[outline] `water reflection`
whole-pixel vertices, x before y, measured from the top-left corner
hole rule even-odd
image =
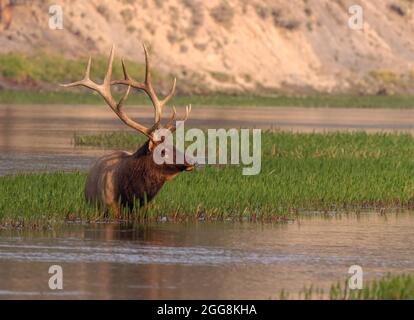
[[[0,232],[0,298],[97,298],[166,299],[194,298],[198,299],[233,298],[278,298],[281,289],[285,289],[293,293],[298,292],[306,285],[314,284],[327,290],[332,282],[345,279],[350,265],[358,264],[363,267],[365,281],[391,272],[414,272],[413,242],[414,213],[402,213],[383,217],[374,213],[365,215],[344,215],[328,219],[322,216],[309,218],[303,217],[299,221],[285,224],[214,223],[133,225],[125,224],[63,225],[51,231],[28,231],[4,230]],[[53,264],[62,265],[64,272],[64,289],[61,293],[48,290],[48,267]]]
[[[67,105],[0,105],[0,176],[10,173],[45,170],[85,170],[89,167],[92,160],[104,153],[104,151],[88,148],[74,148],[73,143],[74,133],[87,133],[123,130],[127,129],[108,107],[103,106]],[[186,123],[186,127],[209,128],[252,127],[265,129],[274,128],[306,132],[333,130],[399,131],[405,131],[414,132],[414,125],[411,120],[414,116],[414,110],[379,109],[301,108],[288,107],[268,108],[263,107],[247,108],[218,108],[200,107],[194,106],[197,110]],[[140,123],[151,126],[153,116],[151,108],[147,106],[129,107],[128,113],[131,117],[140,119]],[[183,109],[178,109],[179,114],[183,113]]]

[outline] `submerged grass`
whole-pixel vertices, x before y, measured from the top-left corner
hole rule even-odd
[[[330,211],[335,210],[357,210],[369,208],[411,208],[414,200],[414,140],[411,135],[382,133],[370,134],[361,132],[351,133],[315,133],[309,134],[282,132],[265,132],[262,136],[262,157],[261,172],[255,176],[243,176],[241,166],[205,166],[191,173],[183,173],[173,181],[167,183],[151,204],[145,214],[156,219],[164,218],[177,219],[195,218],[200,219],[218,219],[247,217],[253,219],[279,219],[302,210]],[[28,220],[38,219],[93,218],[99,216],[99,210],[87,206],[83,198],[83,189],[86,173],[42,173],[38,174],[24,174],[0,178],[0,217],[1,221],[21,219]],[[144,140],[137,135],[122,132],[92,136],[77,136],[74,141],[78,145],[96,146],[107,148],[135,149]]]

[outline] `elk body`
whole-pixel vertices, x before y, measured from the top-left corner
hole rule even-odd
[[[111,81],[114,52],[114,46],[111,50],[107,72],[102,84],[97,84],[90,79],[91,57],[89,59],[84,80],[64,85],[66,87],[83,86],[98,92],[113,111],[125,124],[148,137],[147,141],[133,153],[122,151],[113,152],[98,159],[91,169],[88,175],[85,188],[85,195],[88,202],[95,203],[102,207],[105,211],[110,208],[117,219],[119,218],[124,208],[132,208],[136,205],[143,205],[153,199],[167,181],[172,179],[183,171],[191,171],[194,166],[184,156],[184,163],[179,164],[174,161],[170,164],[166,163],[158,164],[154,161],[153,153],[156,147],[163,141],[156,137],[157,129],[167,129],[172,131],[176,129],[174,124],[176,113],[175,107],[170,120],[164,127],[160,123],[162,112],[164,107],[174,94],[176,81],[175,81],[169,94],[162,100],[158,99],[152,84],[149,59],[147,50],[144,45],[146,65],[145,82],[138,82],[131,78],[127,71],[125,63],[122,59],[124,79]],[[144,91],[150,99],[154,108],[154,126],[148,128],[132,120],[123,110],[123,105],[128,97],[131,87]],[[128,87],[122,98],[117,103],[111,93],[111,85],[124,85]],[[172,145],[169,154],[175,160],[179,152]],[[186,114],[183,121],[187,120],[192,106],[186,108]]]

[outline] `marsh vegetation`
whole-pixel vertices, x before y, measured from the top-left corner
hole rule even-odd
[[[153,219],[183,220],[192,219],[250,219],[277,220],[292,216],[303,211],[354,211],[376,209],[412,208],[414,192],[412,177],[414,167],[414,139],[410,134],[370,133],[356,132],[316,133],[310,134],[269,131],[262,134],[262,168],[260,174],[253,176],[243,176],[240,167],[232,165],[202,166],[194,172],[178,176],[172,185],[168,183],[145,212],[135,213],[135,217],[146,216]],[[100,216],[99,210],[87,205],[84,200],[83,191],[86,174],[79,172],[67,173],[48,173],[22,174],[0,178],[0,212],[2,221],[56,221],[80,219],[93,219]],[[121,133],[75,136],[75,145],[113,149],[135,149],[144,139],[135,134]]]
[[[352,290],[348,288],[348,281],[340,282],[331,285],[327,296],[325,290],[311,286],[300,291],[297,297],[299,299],[309,300],[316,299],[323,299],[327,298],[331,300],[414,300],[414,276],[407,274],[401,274],[397,275],[387,274],[385,277],[370,281],[361,289],[354,289]],[[280,299],[285,300],[289,299],[291,295],[283,289],[280,295]]]

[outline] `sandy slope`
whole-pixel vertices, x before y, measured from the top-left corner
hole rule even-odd
[[[385,88],[388,92],[412,90],[414,73],[414,2],[410,0],[359,0],[364,10],[364,29],[359,31],[351,30],[348,26],[348,7],[355,1],[339,0],[257,0],[253,1],[241,0],[108,0],[104,1],[60,0],[54,2],[62,6],[64,15],[64,30],[50,30],[48,26],[48,1],[16,0],[10,28],[0,32],[0,52],[18,51],[31,52],[38,50],[57,51],[69,56],[80,56],[92,52],[106,53],[112,43],[116,44],[119,54],[141,61],[143,56],[139,43],[143,40],[150,45],[154,61],[160,69],[178,76],[191,91],[220,90],[278,90],[301,92],[312,90],[325,91],[361,91],[374,93]]]

